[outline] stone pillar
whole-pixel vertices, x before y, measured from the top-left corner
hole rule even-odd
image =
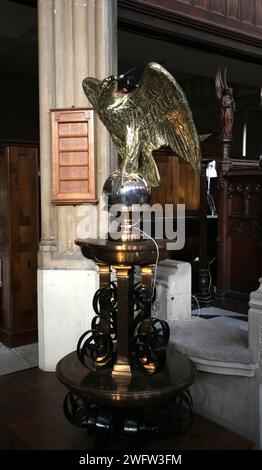
[[[52,206],[52,166],[51,143],[50,108],[89,107],[87,99],[82,89],[82,80],[88,76],[94,76],[100,79],[117,72],[117,0],[38,0],[39,79],[40,130],[41,192],[41,239],[39,253],[38,295],[39,299],[39,333],[40,367],[46,370],[53,370],[58,360],[66,353],[75,349],[77,335],[86,329],[93,314],[91,300],[98,283],[95,264],[83,258],[73,241],[77,238],[77,225],[79,219],[78,206]],[[105,127],[96,119],[95,130],[96,186],[99,199],[104,181],[116,164],[116,156],[108,133]],[[78,281],[77,288],[79,292],[83,292],[78,301],[73,291],[76,277]],[[59,348],[56,340],[60,336],[64,346]]]

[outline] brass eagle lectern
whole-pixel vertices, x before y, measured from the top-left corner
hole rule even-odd
[[[57,364],[57,376],[69,390],[64,403],[65,416],[74,424],[94,431],[98,436],[105,433],[109,439],[123,436],[156,434],[166,427],[170,429],[170,418],[176,431],[189,427],[192,416],[192,405],[188,388],[194,381],[196,370],[192,362],[177,352],[169,343],[169,327],[166,321],[152,315],[152,306],[155,295],[155,271],[157,262],[166,259],[168,255],[166,240],[155,240],[145,234],[138,223],[132,224],[132,214],[142,204],[150,204],[150,187],[160,185],[158,170],[151,152],[164,145],[168,145],[195,168],[199,169],[201,160],[199,140],[186,97],[174,78],[160,64],[150,63],[145,66],[141,79],[132,91],[119,89],[119,78],[111,76],[101,81],[94,78],[86,78],[83,82],[84,91],[111,135],[123,165],[106,180],[103,191],[110,209],[117,205],[116,213],[121,212],[123,216],[115,231],[104,240],[88,239],[75,240],[84,256],[95,261],[99,267],[100,287],[93,299],[94,318],[90,330],[83,333],[78,342],[77,350],[64,358]]]

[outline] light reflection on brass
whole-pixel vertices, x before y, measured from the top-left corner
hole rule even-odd
[[[139,174],[143,176],[148,184],[152,186],[159,186],[160,182],[158,170],[151,152],[163,146],[169,146],[180,156],[196,169],[200,169],[201,156],[199,139],[188,103],[184,93],[172,75],[160,65],[152,62],[146,65],[142,76],[136,90],[125,94],[117,92],[117,77],[110,76],[101,81],[95,78],[88,77],[83,82],[83,87],[86,95],[111,135],[117,150],[123,161],[121,169],[122,177],[122,186],[126,175]]]
[[[123,364],[119,363],[115,363],[112,372],[112,377],[118,377],[116,376],[126,377],[130,377],[130,379],[132,375],[131,372],[131,368],[129,364],[127,363]]]

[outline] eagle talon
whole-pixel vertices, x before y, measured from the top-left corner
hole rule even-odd
[[[126,174],[123,170],[121,173],[121,188],[125,187],[124,186],[125,178]]]

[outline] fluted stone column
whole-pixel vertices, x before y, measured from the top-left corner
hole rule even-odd
[[[40,130],[41,194],[41,239],[39,253],[39,270],[38,281],[40,366],[47,370],[53,370],[58,359],[75,348],[77,339],[92,314],[91,300],[97,284],[97,277],[95,265],[82,257],[78,248],[74,244],[74,240],[77,236],[77,225],[79,221],[79,211],[77,206],[55,206],[51,203],[52,197],[52,165],[51,142],[50,108],[89,107],[87,99],[82,89],[82,80],[88,76],[94,76],[100,79],[117,72],[117,0],[38,0],[39,79]],[[99,199],[104,181],[116,164],[116,155],[108,133],[104,126],[96,118],[95,125],[95,147],[97,195]],[[61,336],[61,348],[53,342],[56,334]],[[79,295],[72,294],[72,289],[76,289]]]

